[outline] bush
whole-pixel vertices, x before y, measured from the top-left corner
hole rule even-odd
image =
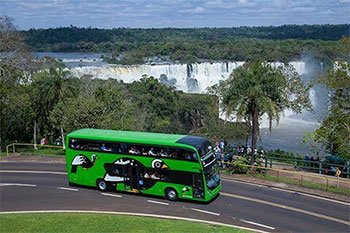
[[[248,159],[244,157],[239,157],[233,161],[232,164],[229,169],[230,173],[237,174],[245,174],[247,173],[249,169],[249,164],[250,166]]]

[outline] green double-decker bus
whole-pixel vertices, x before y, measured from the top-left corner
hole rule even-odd
[[[67,135],[66,159],[68,179],[71,185],[79,185],[95,187],[102,191],[114,190],[163,196],[170,200],[185,199],[204,201],[211,201],[220,191],[221,187],[220,183],[219,168],[209,142],[206,138],[196,136],[139,132],[90,129],[81,129]]]

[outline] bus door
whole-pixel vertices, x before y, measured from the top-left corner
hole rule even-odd
[[[139,192],[140,188],[139,178],[140,180],[139,173],[140,173],[139,168],[136,164],[136,166],[127,165],[126,167],[125,165],[126,172],[126,176],[124,179],[125,190],[133,192]]]
[[[194,173],[193,176],[193,197],[196,198],[202,199],[204,198],[204,194],[203,175],[202,173]]]

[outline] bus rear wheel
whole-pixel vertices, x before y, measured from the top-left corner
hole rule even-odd
[[[168,188],[167,190],[166,188],[165,195],[166,199],[170,200],[171,201],[176,201],[178,199],[178,195],[176,191],[174,189],[170,188]]]
[[[97,188],[101,191],[103,192],[108,191],[108,184],[102,179],[98,179],[96,183],[97,183]]]

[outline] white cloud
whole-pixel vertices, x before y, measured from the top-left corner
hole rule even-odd
[[[205,12],[206,10],[202,7],[198,7],[200,6],[193,8],[191,9],[187,9],[181,10],[178,12],[185,13],[200,14]]]
[[[238,2],[238,6],[248,7],[252,7],[257,5],[257,3],[252,1],[246,0],[239,0]]]

